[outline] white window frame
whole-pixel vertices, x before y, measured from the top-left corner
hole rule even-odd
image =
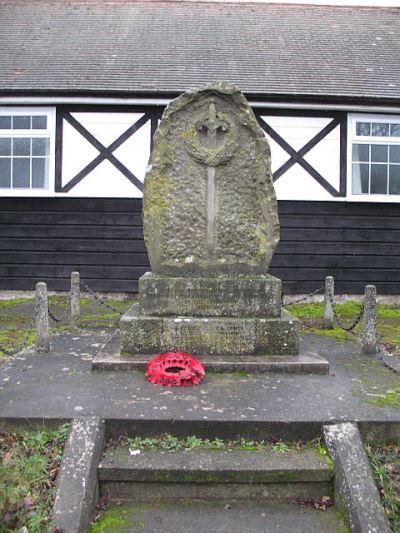
[[[55,135],[56,111],[54,107],[0,107],[0,116],[8,115],[19,116],[27,115],[34,116],[47,116],[47,126],[45,136],[49,138],[50,142],[49,153],[49,166],[48,187],[45,189],[19,188],[12,189],[0,188],[0,197],[46,197],[55,195]],[[0,137],[44,137],[44,130],[26,129],[22,130],[0,130]]]
[[[367,114],[353,113],[349,113],[348,118],[348,131],[347,154],[347,200],[355,202],[396,203],[400,203],[400,194],[353,194],[352,183],[352,149],[353,143],[360,144],[395,144],[400,146],[400,137],[356,136],[356,122],[385,123],[391,123],[400,124],[400,115]]]

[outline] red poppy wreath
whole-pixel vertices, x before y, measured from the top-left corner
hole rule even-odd
[[[188,354],[180,352],[168,352],[153,357],[147,365],[147,369],[145,374],[150,383],[171,387],[189,386],[200,383],[205,375],[205,371],[201,363],[194,357]]]

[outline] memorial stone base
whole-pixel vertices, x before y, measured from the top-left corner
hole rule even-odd
[[[298,320],[281,308],[281,281],[271,276],[237,276],[182,278],[158,276],[148,273],[139,280],[139,303],[132,306],[120,321],[121,337],[121,353],[127,355],[161,353],[167,351],[181,351],[196,355],[263,355],[267,356],[284,355],[297,355],[299,348],[299,331]]]

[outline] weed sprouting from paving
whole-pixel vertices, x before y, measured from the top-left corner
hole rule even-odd
[[[30,533],[42,533],[48,530],[50,523],[52,506],[55,493],[55,482],[62,456],[64,446],[69,430],[69,425],[65,424],[55,429],[46,429],[16,433],[0,434],[0,531],[16,531],[25,526]]]
[[[162,435],[153,437],[139,436],[132,438],[123,438],[117,441],[112,440],[107,444],[106,451],[111,450],[117,446],[127,447],[132,450],[166,450],[170,452],[188,451],[196,449],[203,449],[229,451],[239,450],[250,451],[264,451],[269,450],[275,453],[284,453],[312,448],[319,449],[322,445],[319,439],[317,439],[307,442],[300,441],[286,442],[273,439],[267,440],[253,440],[247,439],[225,440],[216,437],[212,439],[207,438],[203,438],[193,435],[185,437],[179,437],[166,433]]]

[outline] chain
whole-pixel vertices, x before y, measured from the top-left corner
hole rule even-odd
[[[323,285],[311,293],[308,294],[294,301],[289,302],[284,304],[285,305],[297,304],[307,300],[312,297],[324,291],[325,286]]]
[[[336,305],[334,301],[333,300],[332,294],[328,291],[328,295],[332,308],[335,320],[339,327],[345,331],[350,333],[354,333],[353,331],[355,327],[359,324],[363,317],[364,313],[364,302],[363,302],[359,313],[355,319],[351,324],[347,326],[342,323],[341,319],[338,315],[336,309]]]
[[[68,304],[67,305],[58,318],[51,309],[49,303],[48,305],[48,312],[49,316],[54,322],[58,323],[62,322],[68,318],[69,318],[70,314],[70,310]]]
[[[103,299],[98,296],[93,290],[91,290],[83,280],[79,280],[81,284],[94,299],[96,301],[101,305],[118,314],[121,316],[124,314],[119,311],[119,310],[112,306]]]
[[[37,307],[35,304],[35,307],[34,314],[32,318],[28,329],[20,345],[12,350],[8,350],[0,345],[0,351],[6,355],[8,357],[10,357],[18,353],[27,348],[30,343],[29,341],[32,333],[35,327],[36,318],[37,314]]]

